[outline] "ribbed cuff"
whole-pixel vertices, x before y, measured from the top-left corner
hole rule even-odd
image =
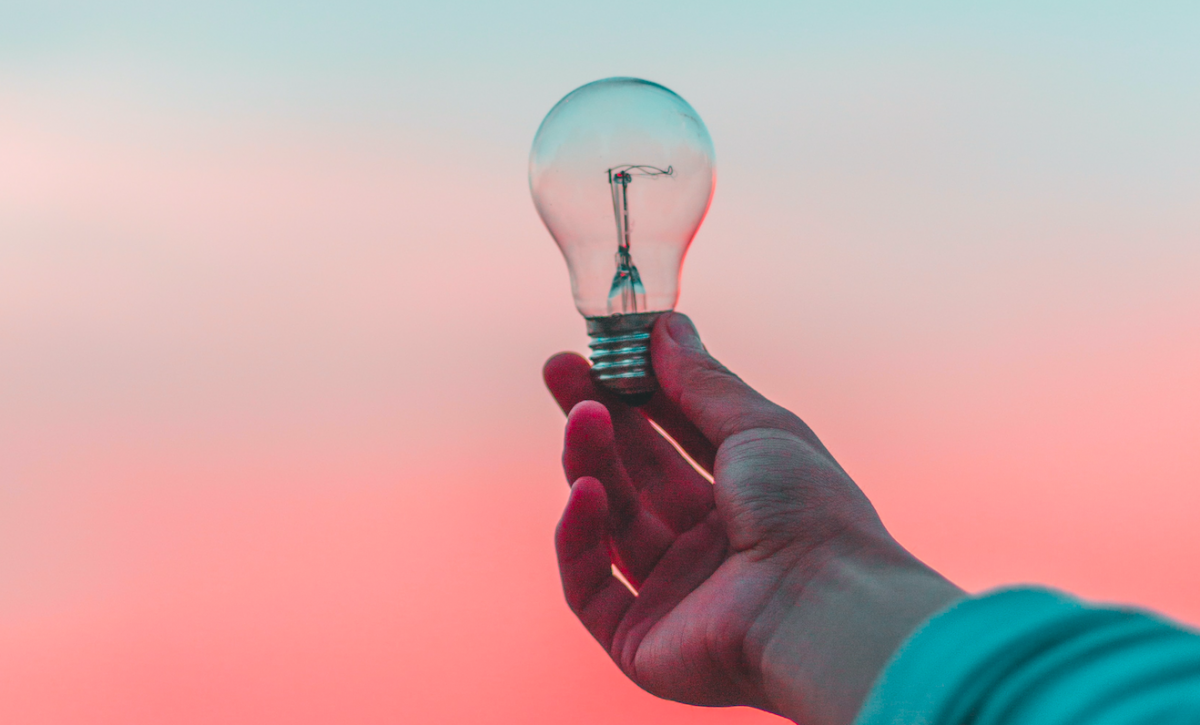
[[[876,681],[855,723],[859,725],[954,725],[974,721],[1005,680],[1058,642],[1065,641],[1090,628],[1103,625],[1103,620],[1130,616],[1119,610],[1090,609],[1071,596],[1045,589],[1020,588],[999,590],[960,600],[930,618],[903,643]]]

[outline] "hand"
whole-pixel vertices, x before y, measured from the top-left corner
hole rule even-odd
[[[709,356],[688,318],[671,312],[659,319],[652,336],[652,360],[662,388],[642,410],[627,407],[592,384],[585,359],[564,353],[549,360],[543,372],[549,389],[568,416],[563,462],[571,493],[555,538],[565,594],[570,607],[628,677],[652,694],[681,702],[711,706],[750,705],[815,725],[850,723],[882,666],[898,644],[921,621],[962,593],[914,558],[890,537],[867,499],[800,418],[765,399]],[[703,470],[714,475],[711,485],[649,422],[663,428]],[[614,564],[637,591],[636,596],[611,573]]]

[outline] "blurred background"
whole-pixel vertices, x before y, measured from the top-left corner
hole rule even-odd
[[[711,351],[753,385],[806,418],[877,505],[889,529],[915,553],[972,591],[1013,582],[1039,582],[1200,621],[1200,136],[1200,8],[1194,3],[1009,3],[990,9],[953,3],[579,3],[253,2],[3,2],[0,6],[0,721],[8,723],[768,723],[776,718],[746,710],[700,710],[657,701],[623,679],[562,603],[550,539],[567,490],[558,466],[562,418],[540,384],[540,363],[559,349],[586,349],[563,262],[528,199],[526,154],[542,115],[576,85],[615,74],[647,77],[680,92],[705,118],[717,147],[719,179],[713,207],[686,263],[680,308],[695,319]]]

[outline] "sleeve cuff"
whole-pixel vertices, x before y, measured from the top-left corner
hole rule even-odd
[[[1108,657],[1108,672],[1095,672],[1097,664],[1107,658],[1096,654],[1111,647],[1113,638],[1136,641],[1164,628],[1184,634],[1158,619],[1127,610],[1090,608],[1071,596],[1045,589],[1014,587],[960,600],[927,620],[901,646],[875,682],[855,725],[958,725],[962,723],[1079,722],[1067,718],[1105,682],[1127,674],[1119,671],[1128,657]],[[1094,692],[1079,698],[1080,688]],[[1055,718],[1044,717],[1057,710]],[[1070,682],[1073,690],[1062,689]],[[1077,682],[1087,675],[1086,683]]]

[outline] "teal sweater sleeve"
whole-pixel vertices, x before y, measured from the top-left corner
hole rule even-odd
[[[1130,609],[1091,607],[1065,595],[1041,589],[1007,589],[961,601],[931,618],[907,639],[878,678],[855,725],[1165,725],[1200,724],[1200,635],[1153,615]]]

